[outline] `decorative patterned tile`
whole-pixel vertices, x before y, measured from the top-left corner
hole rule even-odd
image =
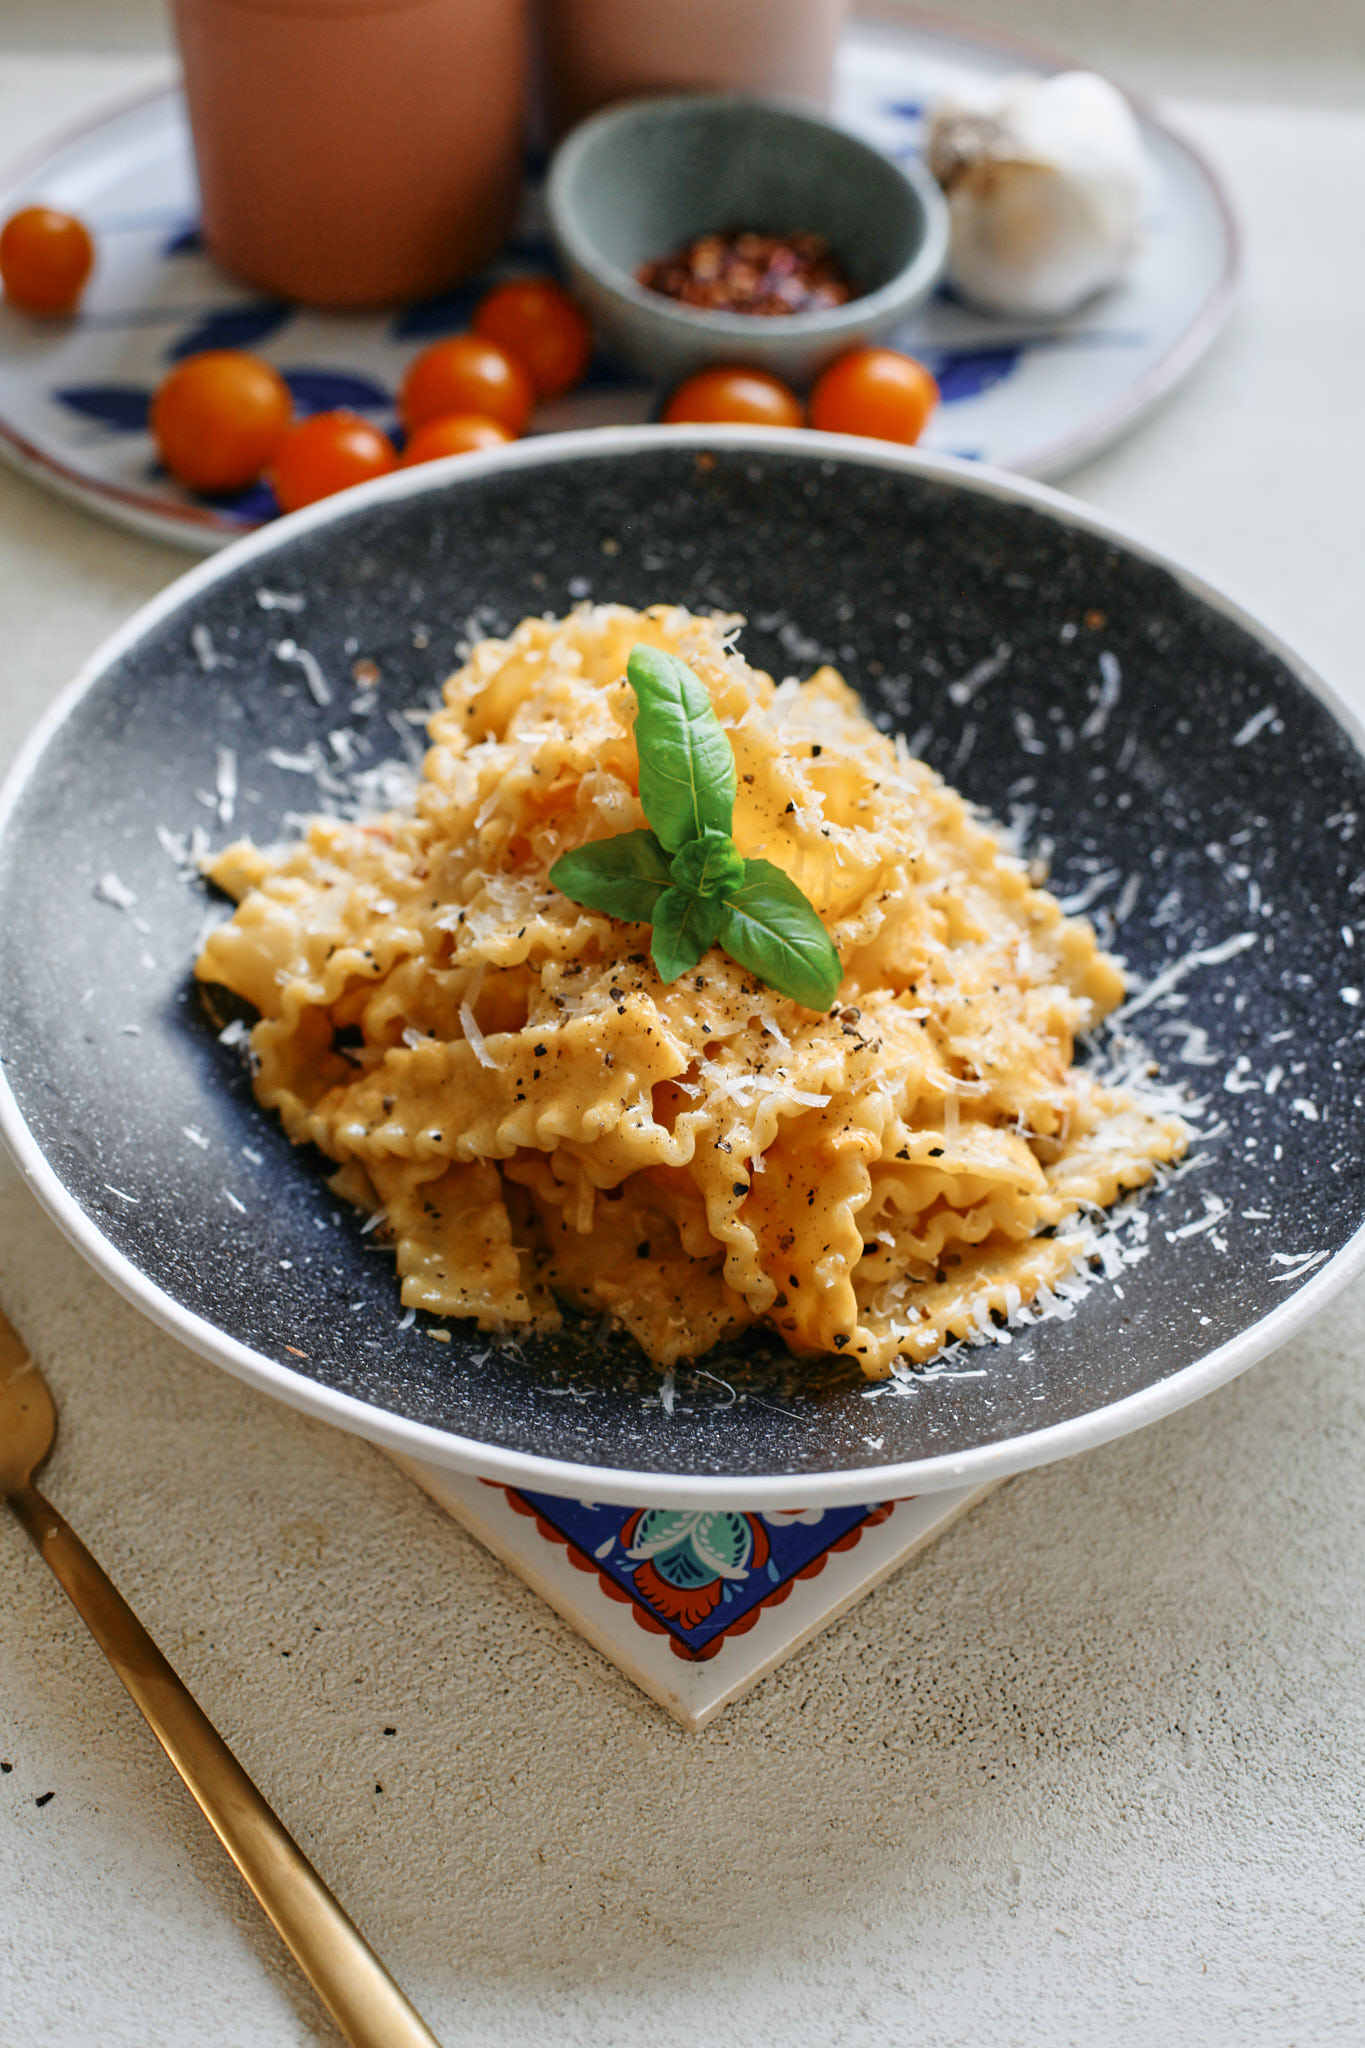
[[[756,1513],[619,1507],[509,1489],[396,1457],[395,1462],[626,1674],[688,1729],[699,1729],[945,1529],[991,1488],[968,1488],[911,1499],[835,1509]]]

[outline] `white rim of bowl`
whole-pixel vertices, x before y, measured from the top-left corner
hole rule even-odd
[[[177,1302],[113,1246],[66,1188],[34,1139],[0,1069],[0,1129],[28,1186],[77,1250],[128,1300],[168,1333],[238,1377],[292,1406],[415,1459],[517,1488],[621,1504],[745,1510],[855,1504],[990,1482],[1100,1445],[1174,1412],[1224,1384],[1285,1343],[1365,1267],[1365,1223],[1291,1298],[1238,1336],[1150,1387],[1038,1432],[927,1459],[819,1473],[718,1477],[600,1467],[500,1448],[404,1418],[313,1381],[243,1344]],[[1257,618],[1195,572],[1114,520],[1048,487],[946,456],[800,429],[637,427],[586,429],[398,471],[290,516],[245,538],[176,579],[101,644],[34,729],[0,790],[0,835],[47,745],[112,662],[197,594],[302,535],[385,501],[438,492],[450,484],[517,469],[671,447],[787,454],[938,478],[978,496],[1032,507],[1067,527],[1116,542],[1136,557],[1168,571],[1183,588],[1260,641],[1330,711],[1365,756],[1365,726],[1316,672]]]
[[[947,203],[936,181],[918,159],[896,160],[837,122],[790,101],[742,92],[639,97],[609,106],[580,123],[560,145],[551,162],[544,189],[551,235],[568,259],[593,278],[598,287],[678,333],[750,349],[757,338],[753,315],[692,308],[642,285],[596,247],[565,200],[565,189],[582,161],[605,132],[660,114],[721,108],[781,114],[808,128],[829,132],[900,180],[918,200],[924,230],[918,250],[885,284],[834,309],[786,316],[762,339],[809,344],[827,336],[833,343],[858,333],[864,326],[906,309],[930,290],[947,264],[950,226]]]

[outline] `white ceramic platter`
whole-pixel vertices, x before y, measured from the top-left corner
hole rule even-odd
[[[239,346],[260,351],[286,374],[301,412],[347,405],[390,427],[394,393],[408,359],[427,342],[462,328],[491,277],[553,267],[533,182],[518,232],[493,271],[441,299],[388,315],[320,315],[265,298],[215,270],[197,239],[197,191],[184,106],[179,91],[163,89],[113,110],[54,143],[0,185],[0,217],[37,200],[80,213],[98,237],[99,264],[78,316],[67,322],[37,321],[0,304],[0,455],[109,518],[202,552],[218,547],[273,515],[271,494],[261,485],[229,503],[194,498],[158,469],[146,425],[148,396],[174,360],[204,347]],[[942,295],[913,316],[896,340],[935,368],[945,400],[924,436],[925,447],[1038,477],[1056,476],[1126,429],[1186,372],[1214,339],[1230,300],[1237,264],[1235,226],[1217,179],[1196,153],[1145,109],[1138,108],[1152,168],[1145,249],[1127,281],[1063,323],[1019,323],[986,318]],[[894,156],[918,149],[926,110],[943,92],[1020,71],[1059,69],[1062,59],[930,18],[904,23],[854,22],[841,47],[836,111],[840,119]],[[655,415],[659,392],[601,362],[580,390],[536,414],[533,431],[644,421]]]

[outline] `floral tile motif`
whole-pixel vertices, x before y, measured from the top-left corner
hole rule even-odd
[[[825,1510],[711,1513],[607,1506],[525,1492],[390,1453],[395,1463],[588,1642],[689,1732],[700,1731],[884,1580],[932,1544],[998,1482],[874,1505]]]
[[[533,1519],[541,1535],[563,1546],[578,1569],[595,1574],[608,1598],[629,1603],[638,1626],[667,1637],[674,1654],[691,1661],[712,1658],[726,1640],[751,1630],[762,1612],[786,1601],[797,1582],[820,1575],[832,1553],[852,1550],[865,1531],[887,1519],[894,1504],[754,1513],[608,1506],[501,1488],[512,1508]]]

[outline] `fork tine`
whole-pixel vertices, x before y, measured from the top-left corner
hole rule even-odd
[[[15,1329],[0,1310],[0,1386],[8,1385],[21,1372],[34,1369],[31,1357]]]
[[[16,1488],[26,1485],[51,1452],[57,1431],[57,1411],[49,1387],[19,1336],[5,1316],[0,1311],[0,1495],[12,1496]]]

